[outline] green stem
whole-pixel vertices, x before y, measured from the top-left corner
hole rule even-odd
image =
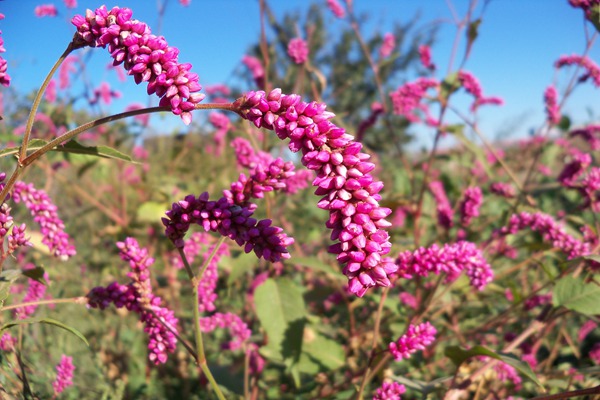
[[[70,303],[83,304],[87,303],[87,297],[72,297],[74,298],[53,299],[41,300],[9,305],[9,306],[2,307],[1,311],[6,311],[15,309],[23,307],[44,305],[51,304]]]
[[[202,277],[204,273],[212,261],[221,245],[222,245],[227,238],[225,236],[221,236],[220,238],[215,245],[209,256],[204,263],[197,277],[199,281]]]
[[[35,97],[27,122],[22,143],[19,154],[19,161],[23,160],[26,156],[27,148],[35,118],[35,116],[43,95],[54,74],[65,59],[75,48],[72,41],[53,66],[47,75]]]

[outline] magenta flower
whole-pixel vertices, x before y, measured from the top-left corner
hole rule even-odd
[[[555,67],[558,68],[571,65],[577,65],[581,67],[585,70],[584,74],[580,76],[579,81],[584,82],[590,78],[591,78],[593,82],[596,87],[600,87],[600,67],[589,58],[586,56],[580,56],[574,54],[570,56],[561,56],[555,63]]]
[[[38,17],[47,17],[45,16],[53,17],[57,16],[58,13],[55,5],[53,4],[46,4],[44,5],[40,5],[36,6],[34,10],[34,14]]]
[[[345,10],[341,4],[336,0],[327,0],[327,4],[329,8],[332,12],[337,18],[344,18],[345,16]]]
[[[67,8],[76,8],[77,6],[77,0],[64,0],[64,3]]]
[[[554,85],[549,85],[546,89],[544,93],[545,111],[546,110],[548,124],[555,125],[559,123],[561,118],[560,110],[558,104],[558,94]]]
[[[423,66],[428,69],[432,71],[436,69],[435,64],[432,63],[431,49],[429,46],[425,45],[420,45],[418,49],[420,60]]]
[[[88,304],[91,308],[105,309],[112,303],[118,308],[124,307],[139,314],[140,320],[144,325],[144,330],[149,336],[148,348],[150,361],[157,365],[166,362],[168,358],[167,354],[175,351],[177,340],[171,330],[177,332],[178,320],[172,311],[165,307],[161,307],[162,299],[152,293],[149,268],[154,261],[148,254],[146,249],[140,248],[136,240],[132,238],[128,238],[123,242],[116,243],[120,250],[120,255],[123,260],[129,262],[131,270],[127,275],[132,281],[125,286],[115,282],[105,287],[95,287],[87,294]],[[171,328],[167,329],[165,324]]]
[[[575,8],[581,8],[584,12],[587,18],[591,20],[592,16],[592,9],[594,6],[598,6],[600,5],[600,1],[598,0],[569,0],[570,5],[574,7]]]
[[[56,101],[56,96],[57,96],[56,92],[56,88],[57,84],[56,85],[56,80],[52,79],[49,83],[46,89],[46,91],[44,95],[45,98],[48,102],[53,103]]]
[[[148,123],[150,116],[150,114],[140,114],[133,117],[135,120],[139,121],[142,125],[146,126]],[[132,111],[146,108],[146,106],[140,103],[130,103],[125,109],[125,111]]]
[[[330,216],[325,226],[332,230],[331,239],[340,241],[330,247],[329,251],[335,254],[349,280],[349,291],[362,297],[368,288],[376,286],[390,286],[388,275],[397,269],[392,260],[385,257],[391,246],[386,230],[391,224],[384,219],[391,213],[390,209],[381,207],[378,202],[382,198],[379,194],[384,184],[376,181],[370,173],[376,166],[368,161],[370,156],[362,152],[362,145],[352,140],[352,136],[329,121],[334,115],[327,111],[325,104],[303,102],[299,94],[285,95],[278,88],[267,94],[263,92],[251,92],[236,101],[241,115],[256,126],[274,130],[279,139],[290,139],[289,149],[294,152],[302,151],[302,164],[318,174],[312,185],[317,187],[315,194],[323,196],[316,206],[328,211]]]
[[[186,7],[190,5],[191,4],[191,0],[179,0],[180,4]]]
[[[209,122],[217,129],[213,137],[215,143],[216,149],[216,154],[214,155],[220,156],[224,150],[225,144],[225,138],[230,129],[231,125],[229,118],[224,114],[219,112],[211,112],[209,115]]]
[[[426,120],[432,118],[429,112],[429,108],[424,104],[422,102],[426,95],[427,89],[439,88],[439,82],[432,78],[418,78],[416,81],[407,83],[399,87],[396,91],[391,93],[390,95],[393,105],[393,112],[398,115],[402,115],[411,122],[417,122],[421,121],[421,117],[417,113],[418,110],[425,114]]]
[[[436,208],[437,214],[438,224],[446,229],[453,227],[453,222],[454,212],[450,203],[447,197],[445,190],[441,181],[433,181],[429,183],[429,188],[436,202]]]
[[[434,342],[437,331],[429,322],[424,322],[424,323],[417,325],[410,324],[405,334],[401,336],[398,340],[389,344],[388,349],[396,361],[400,361],[404,359],[408,359],[414,353],[419,350],[424,350],[426,347]]]
[[[458,78],[465,90],[475,98],[475,99],[470,108],[474,112],[479,106],[488,104],[495,105],[503,105],[503,101],[501,98],[493,96],[489,97],[484,97],[482,89],[480,84],[478,80],[474,75],[469,72],[465,71],[458,71]]]
[[[581,137],[590,147],[592,151],[600,150],[600,124],[592,124],[581,128],[570,131],[570,137]]]
[[[61,393],[67,388],[73,385],[73,381],[72,380],[75,367],[72,362],[72,357],[69,357],[63,354],[59,363],[56,367],[57,375],[55,380],[52,384],[54,391],[54,396],[57,396]]]
[[[490,185],[490,191],[493,193],[506,198],[514,198],[516,195],[516,189],[510,183],[502,182],[495,182]]]
[[[456,280],[463,270],[468,277],[472,286],[481,292],[493,279],[493,271],[485,259],[480,249],[473,243],[465,241],[461,241],[453,244],[446,244],[440,248],[436,243],[427,248],[421,247],[412,252],[407,250],[399,254],[396,260],[398,268],[397,275],[403,278],[411,279],[415,276],[427,277],[431,272],[435,274],[446,273],[446,283]]]
[[[212,332],[217,328],[228,329],[232,338],[230,342],[224,344],[223,349],[235,350],[240,349],[244,343],[249,339],[252,333],[245,322],[238,316],[232,313],[216,313],[208,317],[200,318],[200,327],[203,332]]]
[[[405,393],[406,389],[405,389],[404,385],[400,384],[397,382],[383,382],[382,386],[377,389],[376,393],[373,398],[373,400],[401,400],[401,395]]]
[[[71,21],[77,28],[77,36],[76,45],[82,46],[103,47],[107,46],[116,66],[122,63],[129,74],[134,76],[136,83],[148,82],[147,93],[151,94],[155,93],[160,99],[159,106],[169,106],[173,113],[180,116],[185,124],[191,123],[192,117],[191,112],[200,101],[204,98],[203,94],[198,93],[201,89],[197,74],[190,72],[192,66],[188,63],[182,64],[178,62],[179,49],[169,46],[164,38],[153,35],[146,24],[136,20],[131,19],[132,13],[131,9],[115,7],[109,11],[104,6],[94,11],[88,10],[85,17],[77,14]]]
[[[592,167],[589,171],[583,178],[580,186],[578,189],[580,193],[584,196],[585,200],[581,207],[585,209],[589,207],[595,212],[600,212],[600,168],[596,167]]]
[[[590,154],[577,151],[572,155],[572,161],[566,164],[563,168],[557,179],[562,185],[569,187],[576,185],[577,180],[585,171],[592,163],[592,158]]]
[[[117,99],[121,97],[121,93],[117,91],[112,90],[107,82],[102,82],[99,87],[94,90],[94,97],[90,101],[91,104],[94,104],[98,102],[98,100],[102,100],[103,104],[110,105],[113,98]]]
[[[249,55],[245,55],[242,59],[242,63],[249,69],[255,82],[258,87],[263,87],[265,83],[264,81],[265,75],[265,71],[261,61],[257,58]]]
[[[386,58],[390,56],[396,46],[396,41],[395,36],[391,33],[386,33],[383,37],[383,42],[379,53],[381,58]]]
[[[70,84],[69,74],[77,71],[74,64],[79,61],[78,57],[70,55],[65,58],[59,69],[59,89],[66,89]]]
[[[53,255],[62,259],[66,259],[72,256],[76,253],[75,247],[70,242],[70,237],[65,231],[65,227],[63,222],[59,217],[57,213],[57,207],[46,193],[42,190],[35,189],[34,184],[27,184],[18,180],[13,187],[12,197],[16,203],[24,202],[34,218],[34,221],[39,224],[43,238],[41,243],[45,244]]]
[[[299,38],[295,38],[290,40],[287,49],[288,54],[294,63],[301,64],[305,63],[308,58],[309,50],[307,43],[303,39]]]
[[[588,320],[581,326],[578,332],[578,339],[581,343],[587,337],[589,333],[590,333],[596,329],[598,325],[596,322],[592,320]]]
[[[45,297],[47,288],[44,284],[28,277],[28,286],[27,291],[22,301],[22,303],[34,302],[40,300],[41,300]],[[34,313],[38,306],[36,305],[30,305],[28,306],[20,307],[16,308],[13,312],[13,316],[17,319],[26,319],[30,317]],[[34,265],[30,263],[23,269],[30,269],[34,268]],[[44,278],[47,282],[49,278],[47,273],[44,273]]]
[[[2,57],[0,57],[0,84],[6,87],[10,86],[10,76],[6,73],[8,65],[6,60]],[[0,53],[3,53],[7,51],[4,47],[4,41],[2,37],[0,37]],[[4,19],[4,14],[0,14],[0,20]],[[0,30],[0,34],[2,33]]]
[[[567,254],[567,258],[571,259],[585,255],[590,254],[590,247],[588,243],[581,242],[570,235],[566,233],[566,229],[553,219],[550,215],[539,212],[533,214],[525,212],[512,215],[508,225],[500,229],[494,236],[501,235],[515,234],[520,230],[529,229],[542,235],[543,240],[550,242],[553,248],[557,248]]]
[[[9,351],[13,351],[15,346],[17,342],[17,339],[12,336],[9,332],[5,332],[0,338],[0,350],[7,352]]]
[[[473,218],[479,216],[479,209],[483,202],[483,197],[481,189],[476,186],[474,187],[470,187],[465,190],[464,196],[459,205],[461,220],[461,224],[464,226],[468,226]]]

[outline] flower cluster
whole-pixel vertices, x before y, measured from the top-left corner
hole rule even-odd
[[[394,92],[390,94],[393,105],[393,112],[398,115],[402,115],[411,122],[418,122],[422,120],[416,111],[420,110],[424,113],[426,122],[432,125],[437,125],[430,114],[429,109],[422,101],[425,97],[428,89],[439,88],[439,82],[432,78],[418,78],[416,81],[407,83],[401,86]]]
[[[28,277],[28,286],[27,291],[25,295],[22,300],[22,304],[23,303],[35,302],[44,298],[46,294],[47,287],[42,283]],[[13,312],[13,316],[17,319],[25,319],[29,317],[34,313],[38,306],[36,305],[29,305],[27,306],[23,306],[16,308]],[[28,263],[24,268],[24,270],[30,269],[34,268],[34,264]],[[44,278],[47,282],[49,278],[48,273],[44,273]]]
[[[289,56],[295,64],[301,64],[305,63],[308,58],[309,50],[307,43],[303,39],[299,38],[292,38],[288,44],[287,51]]]
[[[549,215],[539,212],[534,213],[522,212],[521,213],[512,215],[507,226],[501,228],[498,233],[502,235],[515,234],[519,231],[526,229],[541,233],[544,240],[550,242],[552,246],[559,249],[567,254],[568,259],[572,259],[581,256],[589,254],[590,248],[588,243],[581,242],[565,232],[565,228],[558,223]]]
[[[424,277],[432,273],[436,274],[445,273],[447,277],[445,282],[451,282],[458,278],[459,274],[464,270],[470,281],[470,284],[478,290],[483,290],[485,286],[493,280],[493,271],[483,256],[481,250],[477,248],[475,244],[467,241],[461,241],[453,244],[445,244],[442,248],[435,244],[427,248],[421,247],[412,252],[407,250],[399,254],[396,260],[398,268],[397,274],[403,278],[412,279],[415,275]]]
[[[398,340],[389,344],[388,349],[396,361],[409,358],[414,353],[419,350],[423,350],[434,341],[437,330],[428,322],[424,322],[424,323],[417,325],[410,324],[405,334],[401,336]]]
[[[592,18],[592,13],[593,7],[600,7],[600,0],[569,0],[570,5],[576,8],[581,8],[584,12],[587,18],[590,19]]]
[[[264,87],[265,83],[265,71],[263,66],[261,62],[258,58],[249,55],[245,55],[242,59],[242,63],[249,69],[255,82],[258,87]]]
[[[594,62],[586,56],[581,56],[573,54],[569,56],[561,56],[555,63],[555,68],[560,68],[564,66],[575,65],[581,66],[586,72],[578,79],[582,82],[584,82],[590,78],[591,78],[593,82],[596,87],[600,87],[600,67]]]
[[[477,78],[469,72],[465,71],[458,71],[458,78],[460,82],[466,91],[472,95],[475,99],[470,108],[474,112],[479,106],[488,104],[499,105],[503,105],[504,101],[500,98],[495,96],[485,97],[483,96],[483,92],[480,84]]]
[[[0,57],[0,84],[6,87],[10,86],[10,77],[7,73],[7,69],[8,65],[7,61],[2,57]],[[2,53],[6,52],[6,50],[4,46],[4,41],[2,37],[0,37],[0,53]],[[0,20],[4,19],[5,18],[4,14],[0,13]],[[0,31],[1,35],[2,31]]]
[[[327,4],[329,8],[332,12],[337,18],[344,18],[345,16],[345,9],[339,4],[337,0],[327,0]]]
[[[74,246],[70,242],[70,236],[64,231],[65,227],[63,221],[58,217],[57,208],[45,191],[36,189],[32,184],[27,184],[18,180],[13,187],[12,197],[16,203],[23,202],[30,211],[33,217],[35,222],[39,224],[43,238],[41,243],[45,244],[53,255],[62,259],[66,259],[76,253]]]
[[[68,55],[64,60],[61,65],[59,69],[59,89],[66,89],[70,84],[70,79],[69,74],[76,72],[76,68],[75,68],[74,64],[79,61],[78,57],[72,55]]]
[[[34,10],[34,14],[38,17],[54,17],[58,15],[57,7],[53,4],[46,4],[44,5],[40,5],[36,6]]]
[[[225,138],[230,129],[231,125],[229,118],[224,114],[219,112],[211,112],[209,115],[209,122],[216,128],[216,132],[213,136],[213,140],[215,143],[216,148],[215,155],[220,156],[224,150],[225,144]]]
[[[559,123],[561,118],[560,110],[558,104],[558,94],[556,89],[554,85],[549,85],[546,89],[544,93],[545,111],[546,110],[548,124],[555,125]]]
[[[561,184],[565,186],[570,187],[575,185],[577,180],[585,171],[592,163],[592,159],[590,154],[577,151],[572,155],[572,160],[564,166],[557,179]]]
[[[592,124],[581,128],[572,130],[569,135],[572,137],[580,137],[590,146],[591,150],[595,151],[600,150],[600,124]]]
[[[386,58],[390,56],[396,46],[396,41],[395,36],[391,33],[386,33],[383,37],[383,42],[379,52],[381,59]]]
[[[432,71],[434,71],[436,67],[432,62],[431,49],[429,46],[425,45],[420,45],[418,49],[420,60],[423,66],[428,69]]]
[[[73,385],[73,381],[72,380],[75,367],[72,362],[72,357],[62,355],[59,364],[56,365],[56,369],[57,375],[55,380],[52,384],[54,391],[55,398],[67,388]]]
[[[112,90],[107,82],[102,82],[98,88],[94,89],[93,96],[89,101],[92,105],[97,103],[100,99],[104,104],[109,105],[111,104],[113,98],[117,99],[121,97],[121,92],[114,90]]]
[[[280,139],[290,139],[289,148],[294,152],[302,151],[302,164],[318,174],[312,185],[317,187],[315,194],[323,197],[317,204],[319,208],[329,211],[330,216],[325,226],[332,230],[331,239],[340,241],[329,248],[343,266],[343,272],[349,279],[349,290],[359,296],[363,296],[367,289],[374,286],[390,286],[388,274],[395,272],[396,267],[390,258],[384,257],[390,250],[389,236],[385,229],[392,225],[384,219],[391,213],[390,209],[381,207],[378,202],[382,198],[379,194],[384,184],[376,181],[370,173],[376,166],[368,161],[370,156],[362,152],[362,144],[353,141],[353,137],[329,121],[334,115],[327,111],[325,104],[303,102],[299,94],[285,95],[278,88],[267,94],[263,92],[251,92],[236,101],[239,112],[256,126],[274,130]]]
[[[514,187],[510,183],[502,182],[495,182],[490,185],[490,191],[493,193],[506,198],[514,198],[516,195],[516,191]]]
[[[438,224],[446,229],[452,228],[453,224],[454,212],[450,203],[447,197],[445,190],[441,181],[433,181],[429,183],[429,188],[436,202],[436,208],[437,214]]]
[[[115,282],[105,287],[95,287],[87,295],[89,306],[93,308],[105,309],[112,303],[118,308],[124,307],[139,314],[141,322],[144,323],[144,331],[149,335],[149,360],[157,365],[167,362],[167,354],[175,351],[177,339],[171,331],[177,332],[177,319],[172,311],[165,307],[161,307],[162,299],[152,293],[149,268],[154,261],[148,254],[146,249],[140,248],[136,240],[128,237],[124,242],[117,243],[121,258],[129,263],[131,270],[127,275],[131,280],[130,284],[124,285]],[[170,326],[169,330],[165,325]]]
[[[0,244],[8,234],[8,247],[4,256],[14,253],[19,247],[26,246],[32,246],[32,244],[25,235],[26,225],[24,224],[18,225],[14,225],[13,218],[10,213],[11,209],[6,202],[0,206]],[[1,173],[0,176],[0,181],[2,181],[6,174]]]
[[[382,386],[377,389],[376,393],[373,397],[373,400],[401,400],[401,395],[405,393],[406,389],[405,389],[404,385],[397,383],[399,382],[383,382]]]
[[[596,167],[592,167],[583,178],[581,182],[581,186],[578,188],[580,192],[584,198],[584,202],[581,207],[585,209],[589,207],[595,212],[600,212],[600,168]]]
[[[178,48],[168,46],[164,38],[153,35],[146,24],[132,19],[132,11],[127,8],[114,7],[109,12],[104,5],[94,11],[88,10],[85,16],[77,15],[71,21],[77,28],[75,44],[79,46],[107,47],[117,66],[122,63],[129,74],[134,76],[136,83],[148,82],[147,93],[151,94],[155,93],[160,99],[160,106],[169,106],[175,115],[179,115],[187,125],[192,121],[191,110],[204,98],[203,94],[198,93],[201,89],[197,74],[190,72],[192,64],[178,62]]]
[[[461,224],[465,226],[469,225],[472,219],[479,216],[479,209],[483,202],[483,197],[481,189],[476,186],[474,187],[470,187],[465,190],[464,196],[459,206],[461,219]]]
[[[203,332],[211,332],[217,328],[225,329],[226,328],[229,330],[232,340],[224,345],[224,349],[235,350],[240,349],[245,341],[249,339],[252,333],[245,322],[238,316],[232,313],[216,313],[208,317],[200,318],[200,327]]]

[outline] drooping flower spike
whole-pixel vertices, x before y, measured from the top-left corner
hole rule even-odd
[[[133,75],[136,83],[148,82],[147,93],[151,94],[155,93],[160,99],[160,106],[169,106],[174,114],[179,115],[186,124],[192,123],[191,109],[204,98],[204,94],[196,93],[201,90],[198,75],[190,71],[192,66],[188,63],[179,63],[178,58],[179,50],[168,45],[165,39],[152,34],[149,27],[145,23],[132,19],[132,11],[127,8],[114,7],[109,12],[104,5],[94,11],[88,10],[85,16],[77,15],[71,21],[78,28],[74,41],[75,46],[107,47],[114,60],[114,66],[122,64],[129,75]]]
[[[327,105],[314,102],[304,102],[298,94],[286,95],[276,88],[268,94],[262,91],[248,93],[234,103],[239,113],[256,126],[274,130],[280,139],[290,139],[289,147],[292,152],[302,151],[302,164],[318,174],[312,185],[317,187],[315,194],[322,197],[317,206],[330,212],[326,226],[332,230],[331,239],[339,242],[329,247],[329,251],[336,255],[343,268],[343,273],[349,278],[349,291],[362,297],[369,287],[390,285],[389,275],[398,269],[392,259],[385,257],[391,246],[386,230],[391,224],[385,219],[392,211],[379,205],[380,195],[383,183],[375,180],[370,173],[376,166],[367,160],[371,157],[362,151],[362,145],[354,141],[353,137],[330,121],[334,114],[325,110]]]

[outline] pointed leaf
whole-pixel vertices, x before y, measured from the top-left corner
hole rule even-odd
[[[450,346],[445,349],[444,354],[452,360],[454,364],[458,367],[467,359],[477,356],[486,356],[503,362],[513,367],[542,388],[543,388],[542,384],[537,378],[535,374],[531,369],[528,363],[520,360],[511,354],[497,353],[483,346],[478,345],[466,350],[456,346]]]
[[[553,305],[557,307],[562,306],[574,311],[587,315],[593,315],[600,314],[600,287],[592,283],[586,283],[581,279],[570,276],[566,276],[558,281],[553,292]]]
[[[165,212],[170,206],[169,204],[153,201],[148,201],[139,205],[137,211],[137,217],[138,221],[142,222],[151,223],[159,223],[164,216]]]
[[[60,146],[52,150],[78,154],[90,155],[104,158],[117,159],[124,161],[130,162],[134,162],[131,157],[113,148],[106,146],[85,146],[73,140],[72,140],[61,146]]]
[[[43,267],[38,267],[31,269],[30,269],[22,271],[22,274],[46,286],[48,285],[48,282],[45,280],[44,275],[45,271]]]
[[[67,325],[66,325],[59,321],[49,318],[33,318],[29,319],[17,320],[6,323],[0,328],[0,332],[12,327],[19,325],[33,324],[38,323],[42,323],[52,325],[66,330],[74,335],[82,341],[89,347],[89,344],[84,335],[76,329]]]

